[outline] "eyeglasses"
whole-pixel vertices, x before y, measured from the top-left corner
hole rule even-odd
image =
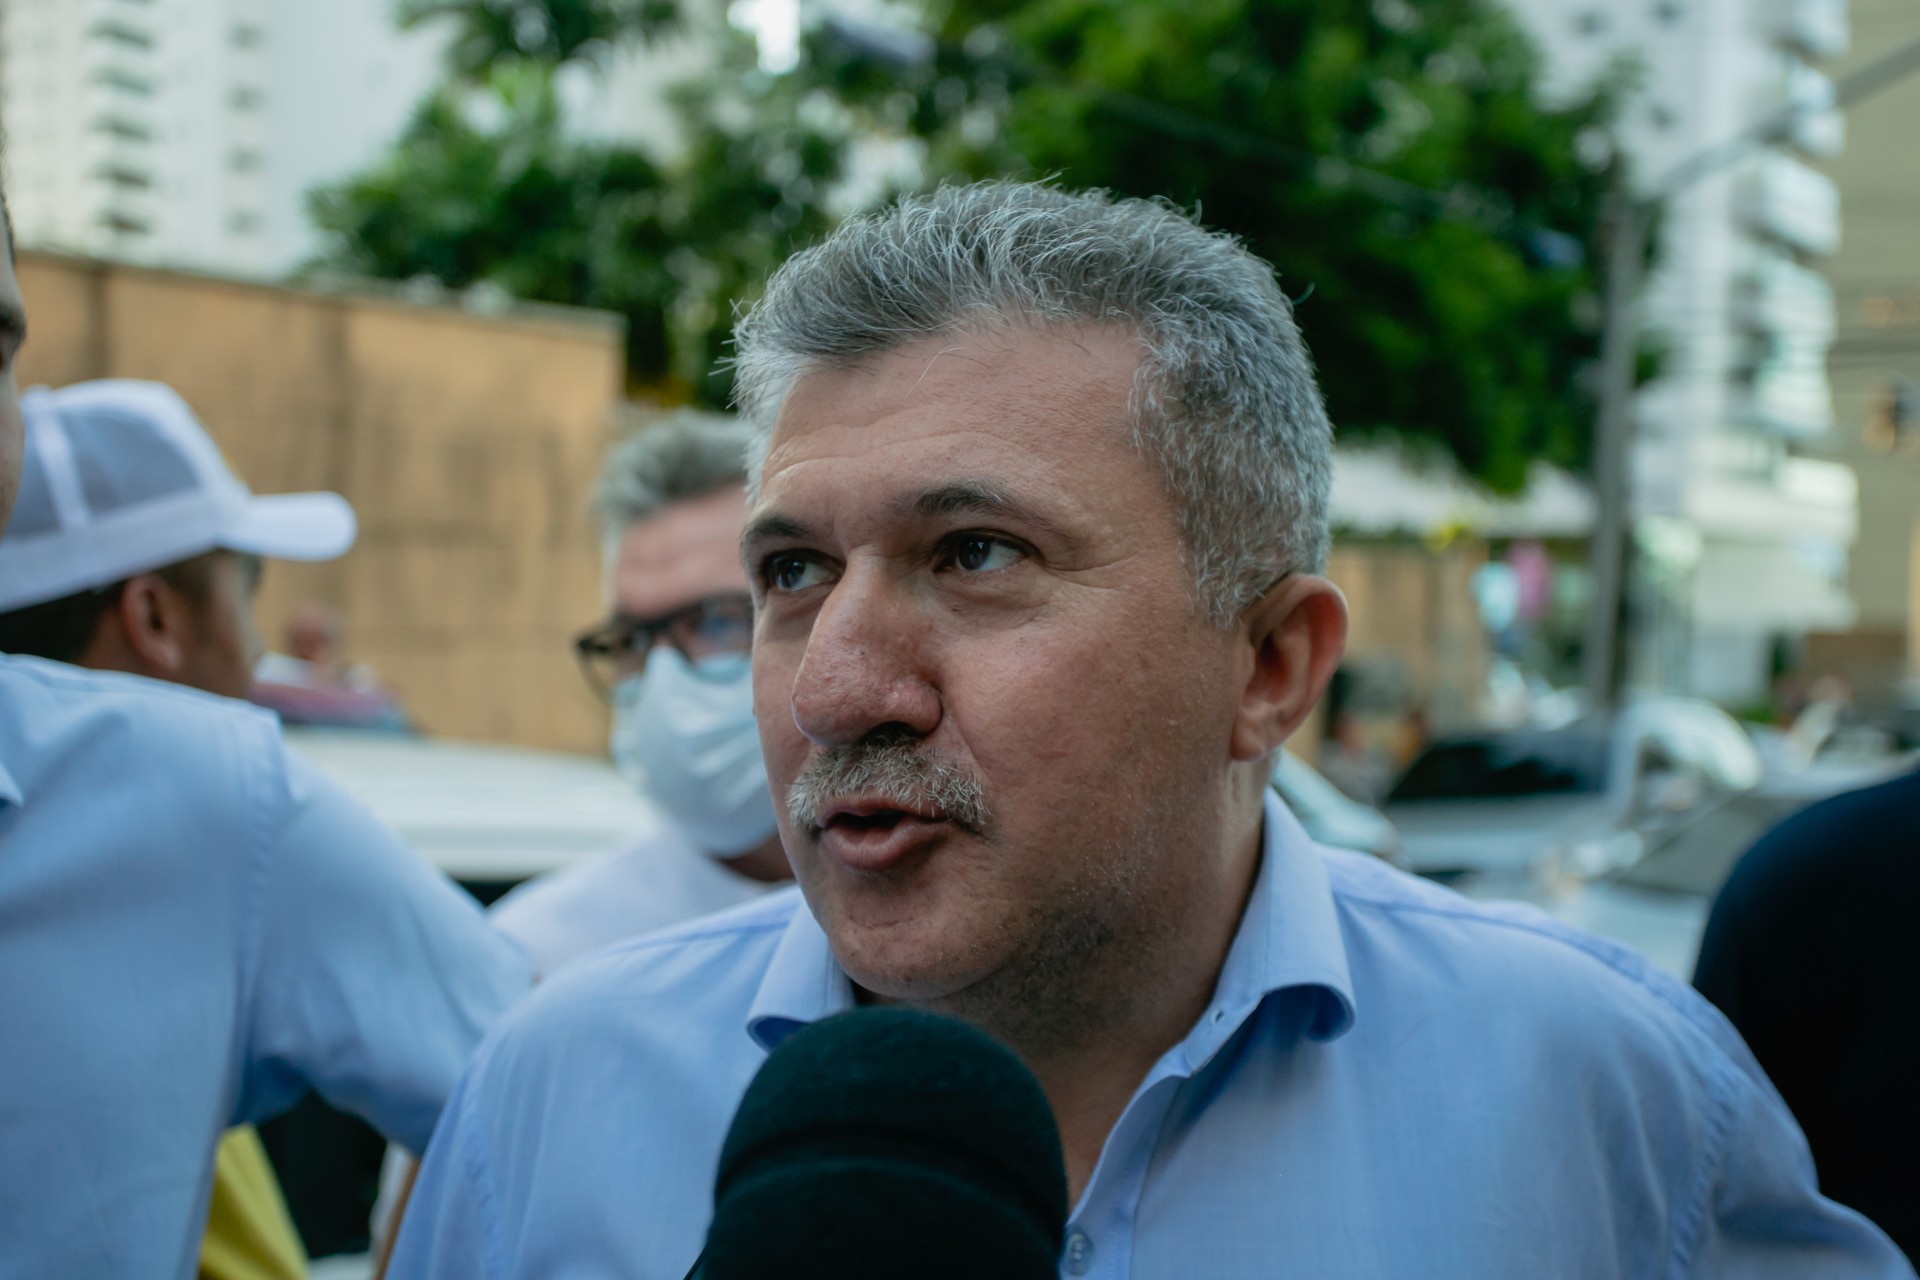
[[[575,652],[586,678],[604,699],[620,681],[643,672],[652,652],[663,640],[696,667],[705,658],[748,653],[751,646],[753,611],[751,597],[744,593],[718,594],[651,619],[638,619],[619,615],[574,639]]]

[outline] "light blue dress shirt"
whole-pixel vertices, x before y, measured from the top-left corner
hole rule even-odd
[[[1262,870],[1207,1012],[1139,1085],[1072,1214],[1061,1275],[1140,1280],[1604,1280],[1911,1277],[1895,1248],[1858,1215],[1820,1198],[1802,1135],[1736,1035],[1706,1003],[1630,954],[1523,908],[1473,903],[1363,857],[1316,848],[1277,801],[1269,801]],[[517,1007],[477,1054],[436,1134],[399,1241],[394,1273],[403,1280],[532,1277],[680,1280],[702,1246],[718,1149],[737,1101],[770,1047],[798,1026],[849,1007],[854,993],[800,897],[789,892],[584,960]]]
[[[332,784],[287,754],[273,717],[238,703],[151,681],[0,655],[0,1278],[191,1277],[206,1219],[216,1138],[228,1126],[271,1116],[311,1087],[402,1143],[422,1150],[460,1071],[487,1026],[531,982],[520,948],[492,931],[474,903]]]

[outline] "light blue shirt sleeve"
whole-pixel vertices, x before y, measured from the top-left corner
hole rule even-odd
[[[1748,1051],[1728,1027],[1731,1058],[1720,1157],[1711,1172],[1700,1232],[1690,1251],[1685,1276],[1709,1280],[1911,1280],[1913,1269],[1895,1245],[1855,1211],[1819,1196],[1814,1166],[1805,1139],[1787,1108]]]
[[[395,1279],[432,1276],[494,1280],[507,1274],[498,1239],[498,1200],[486,1162],[484,1127],[474,1113],[472,1099],[479,1086],[471,1072],[447,1104],[445,1120],[424,1158],[407,1205],[387,1274]]]
[[[422,1151],[467,1059],[492,1021],[532,983],[529,963],[519,946],[492,929],[476,904],[319,771],[288,754],[283,809],[268,820],[270,831],[253,872],[259,879],[246,1060],[236,1122],[271,1115],[311,1086],[336,1107],[352,1112],[410,1150]]]

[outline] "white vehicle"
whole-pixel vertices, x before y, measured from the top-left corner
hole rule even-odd
[[[1563,921],[1612,939],[1642,953],[1658,967],[1686,982],[1690,980],[1712,901],[1742,855],[1770,828],[1803,806],[1833,794],[1886,781],[1912,767],[1912,757],[1885,754],[1872,763],[1856,762],[1843,769],[1813,770],[1780,779],[1769,778],[1761,786],[1737,796],[1708,815],[1649,848],[1641,862],[1593,883],[1566,883],[1548,887],[1534,901]]]
[[[1400,866],[1400,837],[1392,822],[1375,809],[1349,798],[1321,774],[1289,750],[1277,751],[1271,784],[1311,838],[1323,845],[1368,853]]]
[[[628,840],[658,823],[658,815],[604,759],[556,752],[343,729],[288,728],[288,746],[326,772],[400,834],[407,844],[486,900],[521,881]]]
[[[413,847],[457,881],[477,889],[507,887],[644,833],[660,819],[603,758],[352,729],[288,728],[287,743],[342,784]],[[1313,839],[1322,844],[1365,852],[1396,862],[1400,843],[1393,825],[1379,811],[1349,799],[1309,765],[1284,749],[1276,755],[1273,786]]]
[[[1600,875],[1635,863],[1644,851],[1756,786],[1764,775],[1759,755],[1735,721],[1708,703],[1663,697],[1637,700],[1612,717],[1586,717],[1558,727],[1514,729],[1443,739],[1418,756],[1389,793],[1382,810],[1400,831],[1407,866],[1417,872],[1447,879],[1473,875],[1512,878]]]

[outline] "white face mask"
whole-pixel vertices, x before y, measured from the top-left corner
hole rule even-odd
[[[725,859],[746,852],[775,835],[776,821],[752,705],[750,660],[745,654],[701,658],[697,668],[672,647],[662,647],[650,655],[644,672],[621,681],[614,689],[610,752],[624,776],[665,811],[708,855]]]

